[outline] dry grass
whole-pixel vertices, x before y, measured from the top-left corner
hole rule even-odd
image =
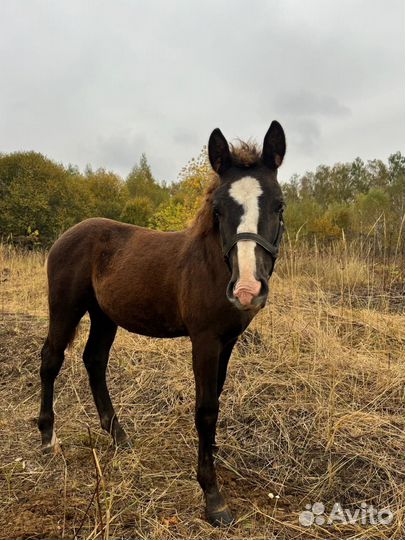
[[[220,483],[239,521],[228,531],[212,529],[203,519],[202,495],[195,479],[196,439],[193,423],[193,389],[189,340],[154,340],[120,331],[113,348],[109,371],[109,381],[117,412],[132,439],[132,451],[116,451],[99,427],[81,359],[89,323],[84,322],[56,385],[56,421],[58,435],[63,443],[63,453],[51,457],[41,456],[35,421],[39,404],[38,355],[46,330],[46,292],[42,254],[20,254],[3,246],[0,252],[1,307],[0,376],[1,407],[0,490],[0,538],[256,538],[401,538],[404,524],[404,455],[403,354],[404,334],[398,268],[361,259],[345,247],[323,254],[287,249],[273,278],[270,302],[243,337],[233,355],[221,404],[217,462]],[[362,502],[380,509],[388,506],[395,515],[391,525],[349,524],[315,525],[307,529],[298,522],[299,513],[316,501],[323,502],[329,512],[336,501],[346,509],[359,508]]]

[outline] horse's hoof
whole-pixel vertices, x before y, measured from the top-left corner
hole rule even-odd
[[[51,440],[49,443],[43,443],[41,447],[41,450],[44,455],[56,455],[61,453],[62,452],[59,440],[56,436],[55,432],[53,432]]]
[[[132,445],[130,440],[126,433],[122,430],[122,432],[119,432],[116,436],[114,440],[117,447],[124,450],[128,450],[132,449]]]
[[[219,527],[223,527],[230,526],[234,522],[234,518],[228,506],[226,504],[212,511],[206,510],[206,516],[208,521],[212,526]]]

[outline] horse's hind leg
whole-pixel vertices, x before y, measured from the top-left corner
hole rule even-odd
[[[76,327],[85,311],[69,310],[64,306],[51,308],[48,335],[41,351],[41,365],[40,369],[41,387],[41,403],[38,421],[38,427],[41,433],[43,451],[47,452],[54,449],[57,441],[54,429],[54,416],[53,405],[54,383],[57,376],[63,363],[64,357],[64,351],[73,337]]]
[[[100,419],[101,427],[111,434],[116,444],[123,444],[128,441],[126,433],[120,425],[114,410],[109,393],[106,381],[106,371],[110,350],[116,334],[117,326],[102,311],[98,305],[94,305],[89,311],[91,322],[89,337],[84,351],[83,358],[88,374],[91,388]]]

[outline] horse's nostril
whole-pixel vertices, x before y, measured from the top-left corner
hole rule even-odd
[[[258,280],[244,281],[232,280],[227,284],[226,295],[229,301],[235,305],[240,309],[247,309],[264,307],[268,293],[268,285],[267,280],[263,279]]]
[[[249,306],[253,304],[253,300],[259,296],[261,289],[261,282],[256,280],[239,280],[236,284],[233,293],[240,303],[245,306]]]
[[[248,280],[239,280],[236,284],[234,288],[234,294],[237,298],[242,294],[247,293],[254,297],[259,295],[261,288],[261,282],[256,280],[246,281]]]

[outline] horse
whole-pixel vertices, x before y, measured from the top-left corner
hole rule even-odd
[[[213,526],[230,525],[234,518],[218,487],[213,455],[220,397],[225,381],[228,363],[238,337],[265,305],[283,231],[283,195],[277,179],[277,171],[286,153],[286,142],[283,127],[274,120],[265,135],[262,150],[252,141],[230,145],[218,127],[211,133],[208,144],[208,158],[213,170],[211,182],[202,205],[191,225],[183,231],[163,232],[101,218],[90,218],[70,228],[51,247],[47,261],[49,320],[48,334],[41,352],[41,404],[38,422],[44,452],[53,451],[57,442],[54,427],[53,397],[55,380],[63,363],[65,350],[72,340],[80,320],[88,312],[90,319],[90,332],[82,355],[102,428],[110,434],[117,445],[128,443],[128,438],[115,413],[106,382],[106,366],[118,326],[135,333],[160,338],[190,337],[192,344],[192,364],[196,387],[195,424],[198,435],[198,456],[197,479],[204,493],[206,518]]]

